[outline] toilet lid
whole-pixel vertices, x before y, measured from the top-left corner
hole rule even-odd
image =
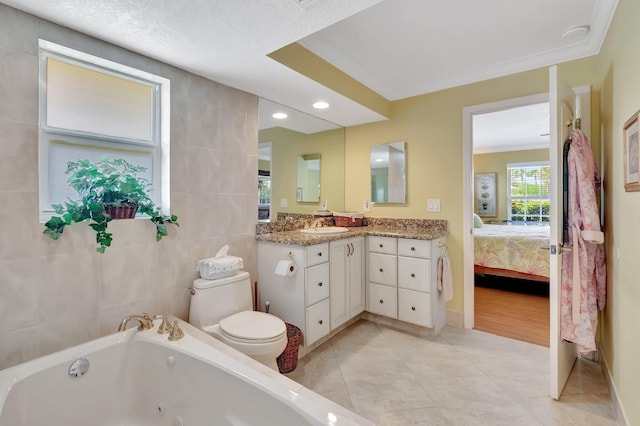
[[[270,341],[280,339],[286,332],[286,327],[284,322],[280,319],[272,315],[261,312],[253,311],[242,311],[223,319],[219,322],[220,330],[230,337],[247,341]]]

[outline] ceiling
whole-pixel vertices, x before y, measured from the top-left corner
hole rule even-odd
[[[525,2],[509,0],[348,0],[190,0],[187,4],[170,0],[107,0],[0,0],[9,5],[49,20],[272,101],[343,126],[350,126],[387,119],[385,114],[337,86],[308,77],[266,55],[295,42],[375,93],[386,102],[598,54],[618,0],[538,0]],[[310,105],[317,100],[327,101],[332,107],[315,111]],[[562,33],[577,26],[590,26],[587,32],[576,31],[563,38]]]

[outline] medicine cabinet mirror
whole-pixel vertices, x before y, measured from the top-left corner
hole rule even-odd
[[[301,202],[312,202],[317,203],[320,198],[320,175],[321,157],[319,153],[314,153],[312,154],[307,154],[299,155],[297,161],[297,178],[296,201]]]
[[[396,142],[377,145],[371,147],[370,167],[371,169],[371,201],[374,203],[406,203],[406,145],[404,141]]]

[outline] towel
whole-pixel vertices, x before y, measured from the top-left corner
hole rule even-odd
[[[438,289],[442,294],[445,301],[453,300],[453,287],[451,269],[450,261],[448,256],[445,254],[440,256],[438,260],[437,281],[437,285]]]

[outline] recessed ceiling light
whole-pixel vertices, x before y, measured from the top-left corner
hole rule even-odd
[[[322,101],[318,101],[313,104],[313,107],[317,109],[325,109],[329,107],[329,104],[326,102]]]
[[[273,114],[272,113],[272,117],[276,119],[284,119],[288,117],[288,115],[286,113],[282,112],[277,112]]]
[[[587,25],[580,25],[582,26],[577,26],[569,28],[562,33],[561,37],[564,38],[576,37],[586,35],[589,31],[591,26]]]

